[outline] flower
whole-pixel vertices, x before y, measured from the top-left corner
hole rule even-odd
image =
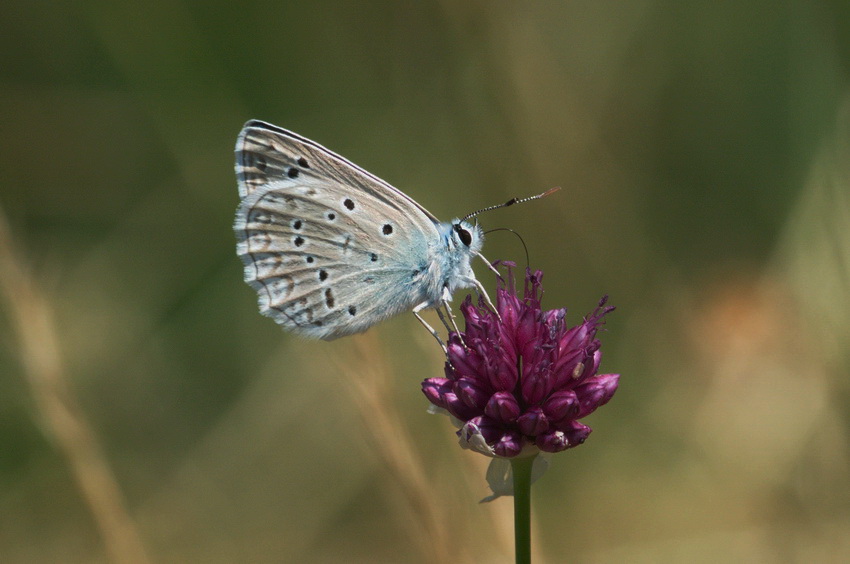
[[[606,305],[608,296],[602,298],[596,308],[578,326],[566,327],[566,309],[542,311],[540,302],[542,272],[527,269],[523,297],[517,295],[511,263],[503,263],[507,268],[506,280],[499,277],[496,304],[498,314],[490,309],[480,297],[476,307],[468,295],[460,308],[465,321],[465,332],[450,332],[444,378],[427,378],[422,384],[423,392],[433,405],[446,411],[456,420],[461,446],[492,456],[507,458],[557,452],[582,444],[591,432],[591,428],[578,421],[610,400],[618,386],[619,374],[597,374],[601,359],[600,342],[595,337],[605,315],[615,308]]]

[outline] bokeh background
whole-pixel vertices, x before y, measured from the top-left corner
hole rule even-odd
[[[458,449],[448,419],[427,414],[419,383],[442,372],[440,352],[412,316],[401,316],[361,336],[328,343],[296,339],[257,313],[255,293],[243,283],[230,225],[237,202],[232,149],[244,121],[264,119],[316,140],[404,190],[440,218],[449,219],[480,207],[561,185],[564,190],[546,200],[482,216],[484,227],[510,227],[523,235],[534,267],[545,270],[545,307],[568,307],[574,323],[606,293],[617,307],[603,334],[603,371],[623,374],[614,400],[585,421],[595,430],[584,446],[559,455],[534,490],[534,549],[539,562],[847,562],[850,550],[850,10],[845,1],[347,2],[139,2],[8,0],[0,4],[0,524],[1,562],[511,562],[511,499],[477,504],[487,494],[484,457]],[[490,235],[485,255],[525,262],[519,240],[503,232]]]

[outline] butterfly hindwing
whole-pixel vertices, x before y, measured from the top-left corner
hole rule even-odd
[[[287,131],[259,122],[248,122],[236,144],[236,168],[241,199],[234,227],[238,241],[237,250],[245,266],[245,279],[257,292],[261,311],[286,328],[308,336],[330,339],[364,330],[379,321],[417,305],[424,295],[418,280],[429,266],[431,247],[439,238],[433,217],[403,193],[324,148]]]

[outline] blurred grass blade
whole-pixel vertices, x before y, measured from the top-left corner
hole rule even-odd
[[[51,308],[13,248],[10,232],[4,214],[0,209],[0,289],[9,321],[18,338],[17,349],[37,413],[40,417],[43,430],[57,448],[65,455],[82,497],[86,502],[101,533],[110,561],[125,564],[143,564],[149,561],[134,522],[129,515],[119,486],[93,431],[86,420],[66,382]]]

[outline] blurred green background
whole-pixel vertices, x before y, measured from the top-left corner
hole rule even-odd
[[[3,213],[0,328],[0,561],[14,562],[511,562],[511,499],[485,504],[484,457],[458,449],[448,419],[428,415],[418,384],[442,371],[440,352],[412,316],[400,316],[360,336],[328,343],[295,339],[258,314],[254,292],[244,284],[231,227],[237,200],[232,151],[237,133],[249,117],[273,122],[321,143],[397,186],[445,221],[486,205],[563,186],[547,200],[484,215],[484,227],[509,227],[523,234],[534,267],[545,270],[545,308],[568,306],[574,324],[607,292],[617,307],[603,334],[603,371],[623,374],[613,402],[586,420],[595,430],[584,446],[559,455],[534,490],[535,551],[539,562],[845,562],[850,560],[850,70],[850,9],[845,1],[655,2],[63,2],[10,0],[0,4],[0,202]],[[524,261],[522,246],[510,233],[493,233],[485,246],[486,257]]]

